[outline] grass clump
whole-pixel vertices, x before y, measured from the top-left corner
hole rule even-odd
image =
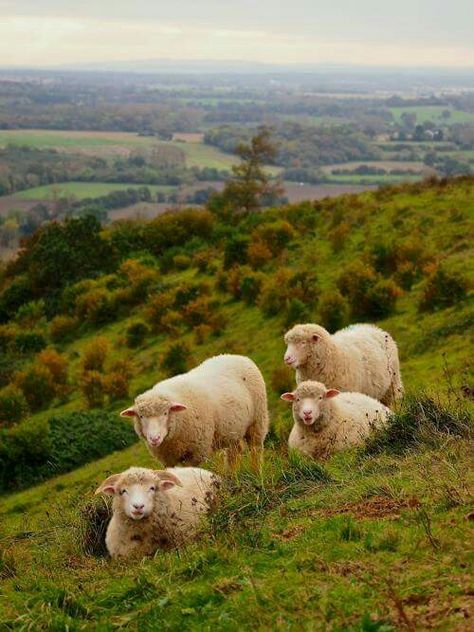
[[[468,438],[472,436],[473,428],[472,417],[468,410],[460,405],[445,404],[428,396],[410,397],[406,399],[400,411],[394,413],[390,418],[387,426],[374,432],[367,442],[364,451],[369,455],[377,454],[383,451],[396,454],[418,447],[422,444],[435,445],[448,436]]]

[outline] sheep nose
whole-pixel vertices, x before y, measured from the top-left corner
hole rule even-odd
[[[312,412],[313,411],[307,409],[303,410],[303,415],[306,417],[310,417],[312,416]]]
[[[142,510],[144,508],[144,504],[141,504],[135,503],[134,502],[133,507],[138,510]]]
[[[287,364],[291,364],[293,361],[293,357],[289,355],[285,355],[284,358],[285,363]]]
[[[161,437],[158,435],[154,436],[149,437],[149,442],[154,445],[158,445],[161,441]]]

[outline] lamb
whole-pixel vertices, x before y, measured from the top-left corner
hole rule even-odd
[[[376,326],[365,324],[356,324],[341,330],[332,335],[324,328],[316,324],[298,324],[288,331],[284,337],[287,347],[284,357],[286,364],[295,369],[297,385],[306,380],[318,380],[333,388],[343,391],[360,392],[379,400],[389,407],[402,397],[404,391],[401,377],[397,346],[391,335]]]
[[[142,556],[153,555],[159,549],[169,549],[181,547],[197,535],[203,523],[203,517],[212,505],[220,480],[214,473],[198,468],[177,468],[165,470],[155,470],[138,467],[132,467],[124,472],[110,476],[99,486],[95,493],[103,493],[113,495],[113,515],[106,532],[106,547],[111,557]]]
[[[299,384],[295,391],[282,394],[281,399],[292,402],[294,424],[288,440],[289,446],[315,459],[324,459],[334,452],[353,446],[361,444],[373,428],[383,427],[391,413],[390,409],[374,399],[362,393],[348,392],[341,393],[335,389],[327,389],[324,384],[314,381],[304,381]]]
[[[242,438],[249,445],[253,458],[260,455],[269,424],[265,382],[257,366],[248,357],[224,354],[208,359],[187,373],[176,376],[158,383],[153,388],[138,396],[133,406],[121,412],[121,416],[133,416],[136,433],[145,441],[150,452],[166,466],[173,466],[178,464],[199,465],[217,449],[222,448],[227,449],[231,465],[240,451]]]

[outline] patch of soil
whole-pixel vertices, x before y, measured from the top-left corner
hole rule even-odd
[[[273,533],[271,537],[278,540],[283,541],[289,541],[295,538],[301,533],[306,530],[306,527],[302,525],[294,525],[278,533]]]
[[[407,508],[417,506],[416,500],[403,501],[397,500],[384,496],[373,496],[364,500],[356,502],[348,502],[336,507],[317,511],[327,517],[344,514],[349,514],[354,517],[359,519],[370,518],[379,518],[396,519],[400,517],[400,511]]]

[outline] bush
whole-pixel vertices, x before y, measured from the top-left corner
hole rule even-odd
[[[249,237],[239,235],[229,239],[225,245],[224,254],[224,269],[228,270],[235,264],[241,265],[247,262],[247,252],[250,242]]]
[[[90,342],[85,348],[82,355],[82,367],[83,371],[95,371],[102,372],[109,352],[109,343],[106,337],[97,337]]]
[[[49,334],[52,341],[57,343],[71,340],[76,332],[79,325],[79,323],[76,318],[66,315],[58,315],[51,320],[49,327]]]
[[[90,323],[97,325],[106,323],[115,320],[117,316],[117,303],[115,295],[105,288],[97,287],[80,295],[77,299],[75,308],[76,316]]]
[[[190,361],[190,350],[187,344],[178,342],[170,346],[163,357],[161,364],[161,366],[167,373],[169,377],[173,377],[175,375],[187,372]]]
[[[465,279],[459,275],[447,271],[439,266],[429,275],[424,285],[421,298],[418,305],[420,311],[433,311],[452,306],[466,298],[468,290],[468,285]]]
[[[345,326],[348,321],[348,306],[346,301],[339,291],[330,292],[322,295],[319,305],[319,322],[331,333],[333,333]]]
[[[278,220],[273,222],[260,225],[254,232],[252,236],[254,240],[259,240],[265,244],[274,255],[279,255],[289,242],[294,238],[296,234],[294,229],[290,223],[284,220]]]
[[[401,410],[390,417],[387,427],[374,432],[367,442],[365,450],[367,454],[376,454],[384,451],[399,454],[409,449],[417,447],[422,444],[434,445],[446,440],[446,435],[471,438],[474,429],[472,418],[468,411],[456,405],[442,403],[429,397],[423,397],[406,399]]]
[[[99,412],[75,412],[54,416],[48,421],[27,420],[9,429],[0,430],[0,490],[4,491],[29,485],[74,469],[84,464],[98,459],[116,450],[124,449],[138,440],[131,424],[115,415]]]
[[[202,273],[206,272],[209,268],[209,267],[212,262],[213,258],[213,254],[209,251],[200,251],[195,254],[193,258],[193,265]]]
[[[16,316],[16,320],[24,327],[29,327],[31,328],[38,324],[45,316],[45,304],[43,300],[31,301],[19,307]]]
[[[15,349],[18,353],[23,354],[31,354],[36,353],[40,351],[46,347],[46,341],[43,335],[39,334],[35,332],[23,332],[17,334],[14,341]]]
[[[271,379],[271,386],[273,391],[279,395],[285,392],[291,391],[295,388],[294,371],[288,367],[282,365],[273,371]]]
[[[177,254],[172,258],[173,266],[178,270],[183,270],[188,269],[191,265],[192,262],[191,257],[185,254]]]
[[[22,391],[28,403],[29,407],[33,412],[48,407],[51,403],[55,396],[56,390],[53,377],[49,369],[44,366],[38,365],[32,365],[27,369],[16,374],[15,377],[15,383]]]
[[[105,393],[104,382],[103,376],[96,370],[86,370],[81,374],[79,381],[79,386],[82,393],[85,398],[89,408],[98,408],[103,406]]]
[[[201,324],[194,328],[195,341],[197,345],[201,345],[205,343],[211,334],[212,333],[212,329],[209,325],[205,324]]]
[[[310,318],[310,311],[307,305],[303,304],[299,299],[293,298],[289,301],[287,308],[286,315],[285,326],[288,328],[298,323],[307,322]]]
[[[18,388],[12,385],[10,385],[0,390],[0,426],[10,426],[20,421],[29,414],[29,410],[28,403],[22,391]]]
[[[252,268],[259,269],[274,258],[273,254],[269,247],[261,240],[252,241],[248,247],[247,255],[248,261]]]
[[[68,360],[66,356],[58,353],[54,348],[47,348],[38,354],[37,359],[38,364],[47,368],[53,377],[54,383],[57,386],[61,386],[66,384],[68,375]]]
[[[265,278],[263,274],[250,272],[241,277],[240,284],[240,294],[243,301],[248,305],[254,305],[261,291],[264,279]]]
[[[343,249],[351,231],[351,226],[347,222],[343,222],[335,227],[331,230],[328,236],[330,242],[334,253],[338,253]]]
[[[391,280],[387,280],[380,276],[371,266],[360,261],[356,261],[348,266],[340,276],[337,283],[342,295],[346,296],[350,306],[352,316],[356,318],[366,318],[377,319],[387,317],[394,311],[397,299],[401,293],[400,288]]]
[[[160,331],[161,320],[164,315],[174,304],[174,294],[170,291],[166,291],[152,297],[147,304],[145,310],[145,317],[148,323],[154,332]]]
[[[129,391],[129,383],[130,381],[128,375],[122,372],[117,371],[109,373],[103,377],[102,383],[104,392],[108,395],[111,401],[124,399],[128,397]]]
[[[149,335],[150,331],[146,324],[142,322],[137,322],[130,325],[129,326],[126,331],[126,343],[129,348],[136,348],[141,346],[148,335]]]
[[[183,318],[180,313],[175,310],[168,310],[161,318],[160,324],[159,331],[167,334],[170,336],[175,337],[179,334],[181,326],[183,322]]]

